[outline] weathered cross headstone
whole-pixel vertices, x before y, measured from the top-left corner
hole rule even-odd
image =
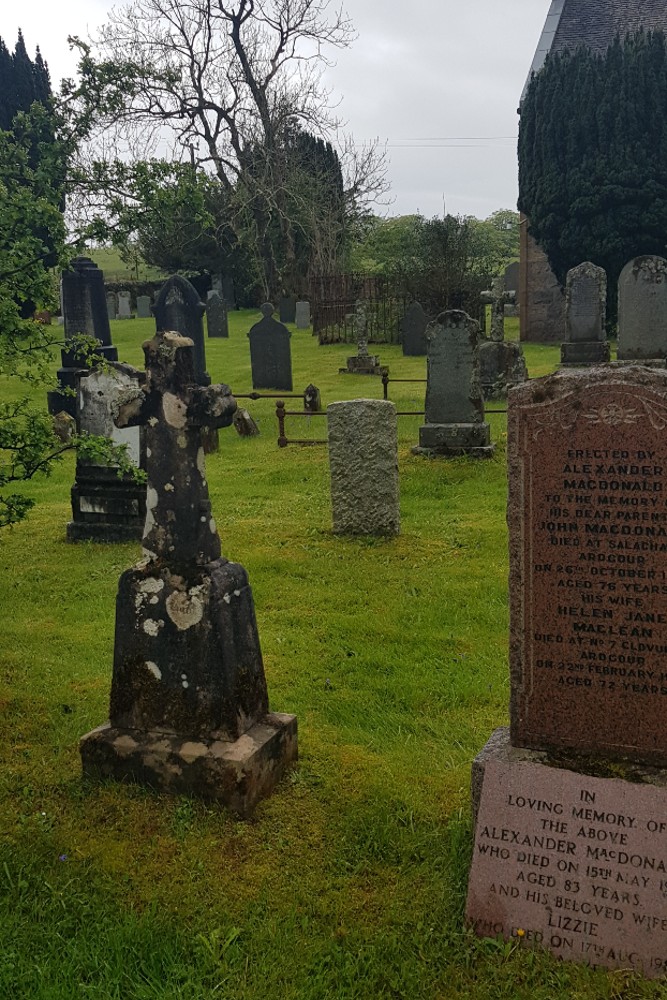
[[[589,262],[585,262],[568,271],[566,279],[566,304],[565,308],[566,330],[566,340],[561,346],[561,364],[565,365],[572,364],[576,365],[609,362],[610,351],[605,328],[607,282],[605,270]]]
[[[151,314],[151,297],[147,295],[137,296],[137,308],[136,312],[137,318],[150,318]]]
[[[207,330],[209,338],[228,338],[229,334],[227,310],[223,299],[216,291],[209,291],[206,303]]]
[[[231,275],[223,275],[222,279],[220,292],[223,299],[228,310],[234,310],[237,308],[234,283],[233,279]]]
[[[411,450],[416,454],[450,456],[467,454],[476,457],[491,457],[495,448],[490,442],[490,429],[484,418],[484,402],[479,378],[478,325],[464,311],[450,310],[441,314],[427,329],[428,354],[425,423],[419,430],[419,445]]]
[[[398,534],[400,528],[397,420],[395,405],[391,401],[359,399],[329,404],[327,408],[328,442],[333,518],[334,533],[385,535]]]
[[[130,292],[124,291],[120,291],[118,294],[118,312],[116,318],[120,320],[132,318],[131,305],[131,297]]]
[[[117,297],[115,293],[111,292],[106,294],[106,298],[108,318],[111,321],[116,319],[117,307]]]
[[[354,317],[355,337],[357,345],[357,356],[347,357],[347,367],[338,369],[340,374],[382,375],[387,370],[380,365],[379,355],[369,355],[367,334],[368,320],[367,314],[368,310],[368,303],[365,299],[356,301]]]
[[[263,318],[251,328],[249,332],[252,378],[253,389],[274,389],[291,392],[293,387],[290,343],[291,333],[284,325],[273,318],[274,306],[270,303],[265,303],[261,308]]]
[[[77,257],[72,261],[70,269],[63,272],[61,280],[61,299],[66,343],[79,334],[86,334],[100,342],[95,352],[106,361],[117,361],[117,349],[112,344],[102,271],[87,257]],[[65,410],[72,417],[76,417],[76,398],[75,394],[77,374],[85,365],[77,350],[66,344],[61,353],[61,368],[57,371],[58,389],[48,393],[48,408],[51,415]]]
[[[309,300],[296,301],[295,316],[296,329],[308,329],[311,323],[310,306]]]
[[[117,467],[93,461],[78,455],[76,465],[76,478],[71,493],[73,520],[67,524],[67,540],[74,542],[89,540],[114,543],[141,539],[146,515],[146,485],[127,475],[119,476]],[[126,444],[129,458],[138,469],[146,463],[142,443],[143,431],[137,427],[122,429],[116,427],[113,420],[113,410],[120,396],[129,390],[138,389],[143,373],[121,363],[113,363],[101,368],[78,374],[76,432],[109,438],[117,444]]]
[[[618,278],[618,360],[667,359],[667,260],[657,256],[638,256],[626,264]]]
[[[294,323],[296,316],[296,298],[290,295],[281,297],[279,304],[279,318],[281,323]]]
[[[479,359],[480,381],[485,399],[505,398],[509,389],[527,380],[528,374],[522,347],[519,343],[505,341],[504,333],[505,310],[508,303],[514,301],[514,292],[506,289],[504,274],[495,278],[490,292],[483,293],[481,301],[491,301],[491,323],[490,340],[484,340],[479,345]]]
[[[119,426],[146,426],[148,491],[143,560],[120,577],[117,601],[114,659],[109,722],[86,735],[80,742],[84,773],[95,777],[137,781],[167,792],[191,794],[222,802],[237,813],[247,814],[261,797],[267,796],[297,753],[295,716],[270,713],[251,590],[243,567],[222,557],[219,537],[211,512],[201,434],[203,426],[230,426],[236,404],[227,386],[198,384],[191,339],[160,331],[144,345],[148,380],[143,390],[132,390],[118,404],[116,421]]]
[[[614,968],[631,968],[653,977],[665,974],[663,927],[667,927],[667,821],[667,716],[663,705],[667,691],[667,510],[667,372],[638,366],[607,366],[559,373],[517,388],[510,395],[508,430],[509,480],[511,729],[497,730],[473,766],[473,794],[477,817],[466,917],[479,934],[544,946],[560,958]]]
[[[424,310],[419,302],[413,301],[408,305],[401,324],[401,337],[403,356],[415,356],[426,355],[427,351],[426,330],[428,323],[428,319]]]

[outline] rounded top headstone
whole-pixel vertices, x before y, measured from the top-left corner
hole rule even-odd
[[[264,317],[270,317],[274,314],[275,309],[273,304],[269,302],[265,302],[265,303],[261,305],[260,310]]]

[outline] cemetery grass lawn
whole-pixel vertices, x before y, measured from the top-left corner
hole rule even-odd
[[[462,926],[470,849],[469,764],[495,727],[508,721],[505,415],[490,415],[497,454],[491,461],[430,461],[410,455],[421,418],[399,418],[402,534],[391,540],[335,538],[331,534],[326,448],[277,448],[274,401],[243,401],[260,425],[261,437],[241,440],[232,429],[221,431],[221,451],[207,459],[213,506],[226,555],[247,567],[254,593],[272,708],[299,716],[300,764],[249,822],[234,821],[220,808],[127,786],[86,784],[81,778],[77,739],[107,718],[117,577],[138,558],[139,546],[68,545],[64,540],[74,468],[70,455],[51,476],[27,487],[38,503],[27,521],[1,535],[3,643],[0,659],[0,996],[41,1000],[156,1000],[160,998],[254,1000],[517,998],[636,998],[664,996],[663,988],[622,973],[597,973],[495,940],[478,940]],[[381,380],[337,374],[351,347],[319,347],[307,331],[293,331],[292,346],[295,391],[315,381],[325,402],[362,395],[381,397]],[[208,370],[239,393],[251,391],[247,331],[258,313],[231,313],[229,340],[207,341]],[[113,323],[114,341],[124,362],[141,363],[141,341],[152,333],[151,319]],[[380,346],[381,359],[397,377],[425,377],[425,359],[402,357],[399,347]],[[422,409],[424,385],[399,383],[389,388],[400,409]],[[323,438],[324,417],[288,419],[287,436]],[[554,369],[559,348],[528,345],[529,362]]]

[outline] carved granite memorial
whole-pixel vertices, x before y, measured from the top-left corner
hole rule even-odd
[[[610,358],[610,350],[605,327],[607,283],[606,272],[601,268],[587,261],[568,271],[566,281],[565,317],[566,325],[566,340],[561,346],[561,365],[576,365],[608,362]]]
[[[657,256],[646,255],[637,257],[627,263],[622,270],[618,280],[618,346],[617,355],[619,360],[650,360],[667,358],[667,260]]]
[[[636,366],[609,366],[563,371],[511,391],[508,423],[510,563],[510,730],[498,729],[473,765],[473,799],[476,827],[466,918],[479,934],[504,937],[547,948],[559,957],[612,968],[632,968],[652,978],[667,973],[664,943],[667,920],[667,487],[667,371]]]
[[[251,590],[244,567],[223,557],[209,498],[201,431],[204,426],[229,427],[236,405],[228,386],[197,384],[192,340],[170,332],[159,332],[145,346],[147,385],[130,391],[118,402],[116,422],[120,427],[145,425],[148,480],[147,513],[143,541],[144,559],[120,577],[117,601],[115,645],[109,721],[80,741],[84,773],[94,777],[137,781],[167,792],[191,794],[220,801],[239,814],[248,814],[259,799],[267,795],[297,754],[296,717],[270,712]]]
[[[249,334],[253,390],[272,389],[291,392],[293,387],[290,342],[291,334],[287,327],[273,318],[274,306],[270,303],[265,303],[261,308],[263,318],[251,328]]]
[[[434,456],[470,455],[474,457],[491,457],[495,448],[490,442],[490,429],[484,418],[484,402],[479,377],[478,324],[463,311],[451,310],[443,312],[428,328],[427,383],[425,413],[425,424],[419,429],[419,445],[412,449],[413,453]]]
[[[61,279],[61,299],[66,346],[61,350],[61,367],[57,370],[58,389],[47,393],[49,413],[54,415],[63,411],[76,418],[76,389],[77,373],[86,367],[86,361],[71,343],[73,337],[84,333],[100,342],[95,352],[106,362],[117,361],[118,353],[112,342],[104,285],[103,272],[87,257],[77,257],[72,262],[69,270],[63,272]]]

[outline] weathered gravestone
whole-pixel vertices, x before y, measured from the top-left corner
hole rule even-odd
[[[118,293],[118,312],[116,318],[120,320],[129,319],[132,317],[131,308],[131,297],[130,292],[122,291]]]
[[[617,355],[619,360],[658,359],[667,359],[667,261],[661,257],[648,255],[634,258],[622,270],[618,280],[618,348]]]
[[[509,388],[522,383],[529,378],[521,344],[504,340],[504,320],[506,304],[513,299],[515,293],[505,288],[505,280],[502,276],[495,279],[490,293],[483,293],[483,297],[488,296],[491,302],[491,339],[482,341],[479,345],[480,382],[485,399],[497,399],[506,397]]]
[[[291,392],[293,387],[290,343],[291,333],[284,325],[273,318],[274,306],[270,303],[266,303],[260,308],[264,318],[251,328],[249,332],[252,378],[253,389],[274,389]]]
[[[298,329],[308,329],[311,323],[310,306],[309,301],[296,301],[295,319],[296,327]]]
[[[137,781],[167,792],[191,794],[222,802],[237,813],[247,814],[261,797],[267,796],[297,753],[295,716],[270,713],[251,590],[243,567],[221,556],[220,540],[211,512],[201,434],[203,426],[229,427],[236,405],[227,385],[201,386],[197,381],[192,340],[175,334],[158,332],[144,347],[148,380],[143,390],[131,390],[118,404],[116,421],[119,426],[146,426],[148,489],[147,514],[143,539],[144,559],[120,577],[117,601],[115,646],[109,722],[86,735],[80,742],[84,773],[95,777]]]
[[[484,418],[484,404],[479,377],[478,326],[464,311],[450,310],[442,313],[427,329],[428,354],[427,359],[427,381],[425,415],[426,423],[419,430],[419,445],[411,450],[416,454],[450,456],[467,454],[476,457],[491,457],[495,448],[490,442],[490,429]]]
[[[284,296],[280,298],[279,307],[279,318],[281,323],[294,323],[296,316],[296,298],[293,296]]]
[[[216,291],[209,291],[206,303],[207,330],[209,338],[228,338],[229,334],[227,310],[223,299]]]
[[[136,301],[137,307],[136,312],[137,318],[150,318],[151,314],[151,297],[146,295],[138,296]]]
[[[57,371],[58,389],[47,394],[48,410],[52,415],[65,410],[72,417],[76,416],[76,384],[77,374],[86,364],[80,352],[70,341],[79,334],[85,334],[97,340],[96,353],[106,361],[117,361],[117,349],[112,344],[102,271],[87,257],[77,257],[72,262],[69,270],[63,272],[61,279],[61,299],[66,345],[61,352],[61,367]]]
[[[520,267],[519,261],[515,261],[506,266],[504,273],[504,286],[506,291],[510,293],[514,293],[514,301],[517,303],[519,291]]]
[[[355,337],[357,344],[357,356],[347,357],[347,367],[338,369],[340,374],[382,375],[388,370],[380,364],[379,356],[369,354],[368,347],[368,336],[367,332],[368,322],[367,313],[369,304],[364,300],[357,300],[355,307],[354,319]]]
[[[667,668],[667,372],[641,367],[627,366],[564,371],[510,392],[508,435],[509,472],[511,729],[496,731],[472,768],[476,829],[466,916],[478,933],[544,946],[559,957],[607,967],[633,968],[650,977],[666,974],[664,932],[667,927]]]
[[[97,462],[78,454],[76,465],[76,478],[71,493],[73,520],[67,524],[67,540],[73,542],[88,540],[113,543],[141,539],[146,515],[146,485],[127,475],[119,476],[117,466]],[[113,363],[102,368],[80,373],[78,378],[76,424],[78,433],[110,438],[116,444],[126,444],[128,457],[137,468],[145,466],[142,429],[136,427],[121,429],[114,425],[113,410],[120,396],[129,390],[138,389],[144,374],[127,365]]]
[[[391,401],[360,399],[329,404],[327,408],[328,440],[333,518],[334,533],[384,535],[398,534],[400,528],[397,421],[395,405]]]
[[[428,324],[428,319],[424,310],[419,302],[413,301],[408,305],[401,324],[401,333],[402,351],[404,356],[415,356],[426,355],[427,351],[426,329]]]
[[[116,320],[117,306],[117,297],[115,293],[111,292],[106,294],[107,312],[109,321]]]
[[[235,296],[235,289],[233,279],[231,275],[223,275],[222,279],[220,292],[228,310],[235,310],[237,307]]]
[[[568,271],[566,279],[566,303],[565,307],[566,329],[566,340],[561,346],[561,364],[584,364],[608,362],[610,357],[610,351],[606,336],[605,326],[607,283],[605,270],[590,262],[585,262]]]

